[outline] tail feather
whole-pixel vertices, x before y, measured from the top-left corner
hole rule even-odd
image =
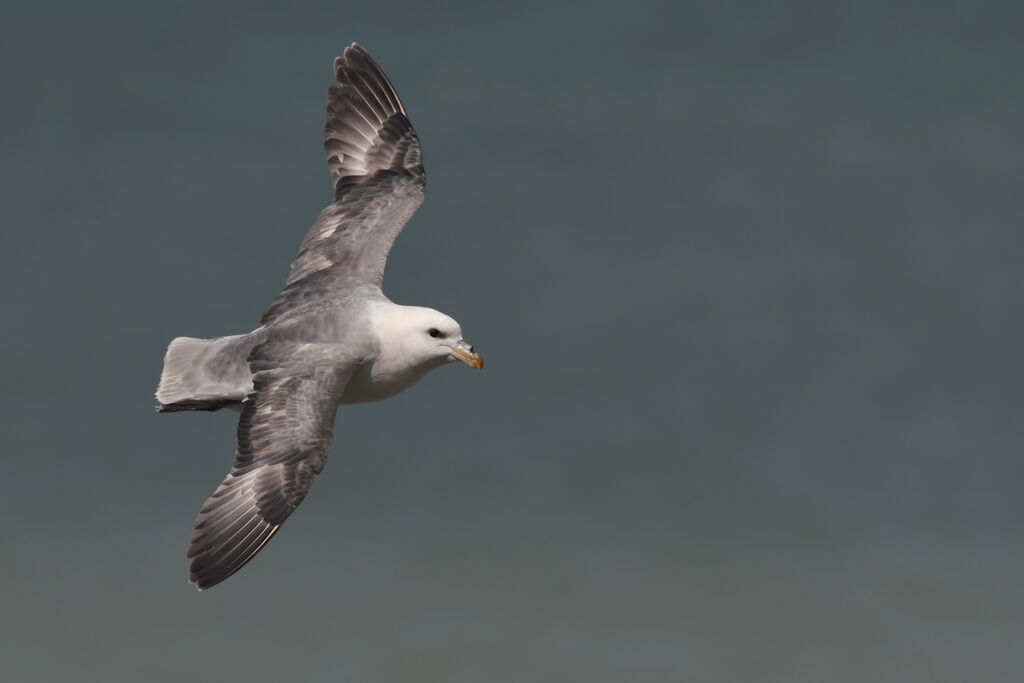
[[[213,410],[240,403],[251,389],[251,372],[246,361],[251,344],[246,342],[246,335],[211,339],[201,339],[185,337],[177,337],[170,343],[165,356],[163,369],[156,395],[159,405],[157,409],[163,413],[184,410]]]

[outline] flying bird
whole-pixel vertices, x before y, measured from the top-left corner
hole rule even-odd
[[[325,465],[338,405],[384,400],[410,387],[435,368],[458,360],[480,370],[484,359],[463,339],[461,327],[453,318],[430,308],[393,304],[381,290],[385,261],[396,237],[424,199],[425,177],[419,140],[388,77],[363,48],[354,42],[333,64],[338,85],[329,88],[324,144],[335,195],[305,236],[284,288],[260,317],[260,326],[249,333],[212,339],[174,338],[167,350],[156,396],[160,412],[239,409],[235,465],[199,511],[188,551],[190,580],[200,591],[226,579],[252,559],[273,536],[308,493],[315,477]]]

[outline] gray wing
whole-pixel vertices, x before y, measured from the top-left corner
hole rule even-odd
[[[346,286],[354,279],[380,286],[387,256],[398,234],[423,201],[425,178],[419,141],[394,88],[382,70],[362,47],[354,43],[335,62],[335,74],[340,86],[329,88],[325,148],[336,200],[325,208],[307,234],[294,261],[285,289],[264,313],[259,322],[268,324],[299,302],[304,303],[329,298],[333,289]]]
[[[254,390],[245,400],[238,426],[238,447],[235,464],[228,475],[203,506],[196,521],[187,557],[191,558],[190,581],[201,590],[219,583],[241,568],[265,545],[304,498],[325,462],[333,431],[333,422],[340,396],[355,367],[347,366],[343,369],[316,367],[261,370],[254,377]]]

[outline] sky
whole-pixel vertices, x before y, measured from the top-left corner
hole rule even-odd
[[[0,158],[5,385],[0,404],[7,476],[1,478],[0,655],[9,681],[91,680],[526,681],[1016,681],[1023,666],[1024,594],[1016,571],[1024,557],[1020,403],[1024,140],[1018,10],[994,3],[836,3],[811,9],[795,3],[430,4],[13,2],[0,7],[3,154]],[[454,316],[488,363],[482,373],[447,366],[388,402],[339,409],[329,462],[300,509],[252,563],[224,584],[200,594],[186,582],[185,551],[196,512],[233,462],[236,413],[157,415],[153,395],[167,343],[175,336],[211,337],[248,332],[282,286],[303,235],[332,195],[321,143],[332,59],[354,40],[365,46],[391,77],[423,144],[428,198],[391,251],[383,291],[397,303],[432,306]]]

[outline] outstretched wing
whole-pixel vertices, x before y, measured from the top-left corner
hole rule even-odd
[[[335,201],[326,207],[307,234],[294,261],[285,289],[261,317],[261,323],[271,322],[299,302],[307,303],[329,297],[332,289],[342,286],[353,278],[380,286],[387,256],[398,234],[423,201],[425,178],[419,141],[397,94],[384,72],[360,45],[353,43],[335,62],[335,74],[340,86],[328,90],[328,109],[325,133],[325,150],[335,190]]]
[[[311,367],[294,372],[296,368],[264,370],[254,376],[254,390],[245,400],[238,426],[238,448],[234,467],[202,508],[196,522],[188,553],[190,560],[190,581],[200,589],[208,588],[222,581],[245,565],[269,540],[308,493],[314,477],[323,468],[332,436],[334,418],[340,396],[354,369]]]

